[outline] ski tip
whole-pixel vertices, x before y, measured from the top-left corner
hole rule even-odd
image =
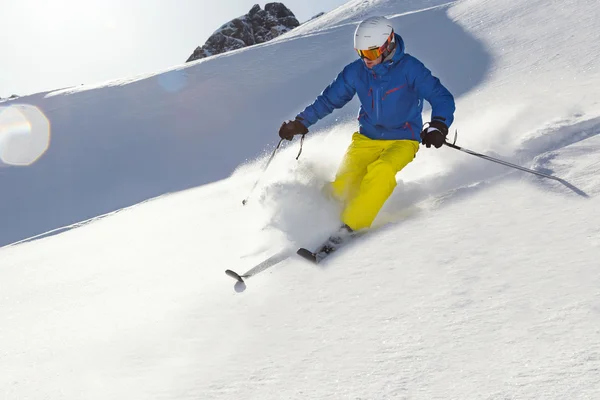
[[[317,259],[316,254],[315,254],[309,250],[304,248],[301,248],[297,250],[297,254],[303,258],[311,262],[316,264],[317,263]]]
[[[239,282],[244,283],[244,282],[242,278],[239,274],[234,271],[228,269],[228,270],[225,271],[226,274],[231,277],[235,279]]]

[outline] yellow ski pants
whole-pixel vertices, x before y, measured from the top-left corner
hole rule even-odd
[[[370,227],[385,202],[392,193],[396,185],[396,174],[414,159],[419,148],[419,142],[410,140],[373,140],[357,132],[352,135],[352,141],[345,154],[334,181],[330,188],[333,196],[345,205],[341,217],[342,222],[354,230],[358,230]]]

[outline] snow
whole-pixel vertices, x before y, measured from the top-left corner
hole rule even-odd
[[[1,197],[0,262],[0,398],[5,399],[280,399],[284,398],[421,399],[594,399],[600,397],[600,201],[600,98],[596,92],[600,81],[600,5],[587,0],[426,1],[354,0],[267,43],[207,58],[154,74],[42,93],[2,104],[0,112]],[[242,273],[281,251],[319,244],[337,224],[338,205],[321,196],[321,185],[332,177],[356,126],[356,100],[313,127],[298,161],[299,142],[285,143],[263,175],[263,169],[278,141],[277,128],[311,101],[354,56],[351,36],[359,19],[379,13],[391,16],[410,53],[422,59],[456,95],[459,146],[563,178],[568,185],[530,175],[448,148],[422,150],[398,177],[398,186],[370,232],[316,267],[291,257],[238,285],[223,273],[228,267]],[[28,134],[22,117],[29,123],[28,147],[6,145]],[[246,205],[240,204],[260,178]]]

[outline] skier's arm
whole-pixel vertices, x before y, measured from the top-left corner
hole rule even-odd
[[[447,88],[443,86],[439,79],[431,74],[431,71],[416,59],[412,57],[412,64],[408,74],[409,84],[417,91],[418,95],[429,102],[432,108],[431,120],[438,120],[442,122],[449,128],[452,123],[454,118],[455,104],[454,98]]]
[[[331,113],[335,109],[341,108],[353,98],[356,92],[354,84],[353,72],[350,65],[345,67],[343,71],[339,73],[335,80],[328,86],[324,90],[311,105],[307,107],[300,113],[297,116],[307,128]]]

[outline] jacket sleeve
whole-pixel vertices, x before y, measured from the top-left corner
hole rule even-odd
[[[438,120],[444,122],[449,128],[454,119],[455,103],[453,95],[448,90],[440,81],[437,77],[433,76],[428,68],[416,58],[412,57],[412,62],[411,66],[408,70],[408,79],[409,83],[422,99],[423,98],[429,102],[432,108],[431,120]]]
[[[314,124],[319,120],[327,116],[335,109],[341,108],[349,102],[354,96],[356,92],[354,81],[353,72],[351,68],[352,64],[345,67],[343,71],[339,73],[335,80],[329,85],[322,92],[311,105],[307,106],[297,117],[301,118],[303,123],[307,128]]]

